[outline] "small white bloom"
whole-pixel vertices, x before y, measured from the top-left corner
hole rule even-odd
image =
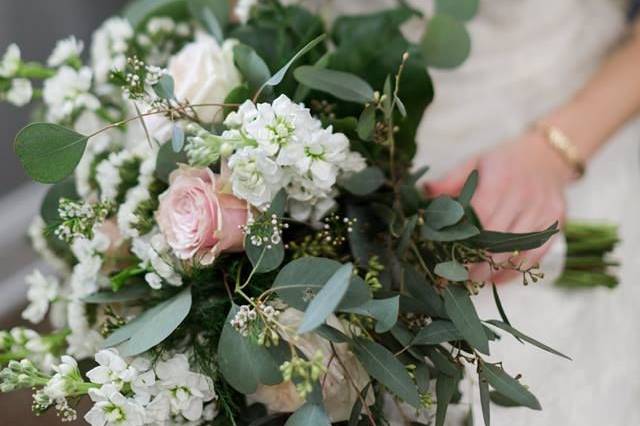
[[[42,321],[49,309],[50,303],[55,300],[59,293],[60,285],[59,280],[52,276],[45,277],[39,270],[35,270],[33,273],[26,277],[26,282],[30,286],[27,294],[27,298],[30,302],[28,306],[22,313],[23,318],[33,323],[38,323]]]
[[[55,373],[44,388],[43,390],[46,395],[53,400],[64,399],[67,395],[69,388],[73,381],[81,381],[78,365],[74,358],[64,355],[61,358],[61,363],[58,365],[54,365],[52,368]]]
[[[75,36],[71,36],[69,37],[58,41],[53,51],[47,61],[48,66],[53,67],[61,66],[71,59],[79,58],[84,48],[84,42],[77,40]]]
[[[19,47],[15,44],[10,44],[5,53],[0,61],[0,77],[9,78],[13,77],[19,69],[21,62],[21,53]]]
[[[145,422],[145,412],[143,407],[133,399],[124,397],[114,385],[106,385],[99,389],[89,389],[89,395],[94,404],[92,408],[84,417],[87,422],[93,426],[142,426]]]
[[[86,373],[91,382],[102,385],[110,383],[114,385],[118,390],[122,389],[123,385],[132,382],[137,375],[137,371],[128,365],[120,355],[116,349],[106,349],[98,352],[95,356],[95,360],[98,364],[98,366]]]
[[[118,17],[112,17],[103,23],[101,27],[94,32],[91,47],[91,54],[93,70],[95,74],[96,83],[103,85],[108,82],[110,73],[114,69],[124,69],[126,63],[129,44],[134,35],[134,31],[130,23],[126,19]]]
[[[246,24],[250,17],[251,10],[258,2],[258,0],[238,0],[235,7],[234,12],[235,15],[242,24]]]
[[[33,94],[33,90],[31,82],[28,79],[18,78],[12,80],[11,87],[7,93],[6,98],[8,102],[18,107],[21,107],[27,104],[31,101]]]
[[[198,421],[203,415],[203,406],[205,402],[211,401],[217,398],[213,388],[213,382],[207,376],[190,371],[187,357],[182,354],[178,354],[166,361],[162,361],[157,364],[155,369],[158,380],[157,384],[159,392],[147,408],[149,413],[157,420],[166,420],[171,415],[176,415],[180,414],[190,421]]]
[[[152,17],[147,24],[147,32],[152,35],[160,33],[172,33],[176,28],[176,23],[172,18],[168,17]]]
[[[232,173],[231,177],[233,194],[238,197],[244,199],[257,208],[262,208],[272,200],[283,185],[283,176],[280,168],[263,150],[252,148],[243,148],[232,155],[229,159],[229,167]]]
[[[86,67],[76,70],[68,66],[63,66],[58,71],[56,75],[46,80],[44,84],[43,93],[43,99],[48,108],[47,117],[49,121],[56,122],[60,122],[71,117],[72,114],[83,109],[94,110],[100,108],[100,102],[94,95],[90,93],[92,81],[92,73],[90,69]]]

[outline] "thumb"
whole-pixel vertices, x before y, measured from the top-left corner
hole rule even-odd
[[[471,159],[453,169],[442,179],[425,183],[424,187],[428,194],[433,196],[444,195],[457,196],[462,188],[468,177],[477,165],[477,159]]]

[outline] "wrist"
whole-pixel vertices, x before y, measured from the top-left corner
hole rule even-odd
[[[523,146],[523,151],[535,168],[535,173],[544,173],[563,185],[567,185],[576,179],[576,171],[549,142],[543,132],[532,128],[520,142]]]

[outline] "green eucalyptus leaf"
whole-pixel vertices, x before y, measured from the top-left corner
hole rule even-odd
[[[458,202],[464,206],[468,207],[475,192],[478,184],[479,179],[479,175],[477,170],[473,170],[470,174],[465,182],[461,191],[458,197]]]
[[[174,91],[175,89],[175,83],[173,77],[169,75],[163,75],[157,83],[153,87],[154,92],[161,98],[167,100],[174,100],[176,99]]]
[[[46,183],[55,183],[61,181],[72,173],[80,161],[84,153],[89,137],[59,125],[48,123],[33,123],[22,129],[17,135],[15,141],[15,151],[23,167],[28,175],[37,182]]]
[[[171,144],[173,151],[177,153],[181,152],[184,146],[185,139],[185,135],[184,131],[180,125],[176,123],[173,127],[172,140]]]
[[[310,51],[319,44],[326,39],[326,34],[322,34],[307,44],[292,57],[289,62],[288,62],[270,78],[263,85],[259,91],[260,93],[266,87],[272,86],[276,86],[281,83],[290,67],[301,57]]]
[[[444,422],[446,417],[446,413],[449,405],[457,389],[457,379],[445,374],[439,374],[436,380],[436,398],[437,398],[435,426],[444,426]]]
[[[189,10],[193,18],[200,22],[201,25],[213,36],[221,43],[224,39],[224,31],[230,14],[229,3],[227,0],[187,0]]]
[[[524,386],[517,380],[505,372],[503,368],[493,364],[483,363],[480,372],[481,378],[486,381],[498,392],[519,405],[527,407],[536,410],[541,410],[541,405],[535,396]]]
[[[531,250],[537,248],[543,245],[554,235],[558,232],[558,224],[556,223],[543,231],[526,233],[509,233],[493,231],[482,231],[470,241],[474,246],[480,248],[496,253]]]
[[[331,421],[328,416],[323,407],[320,405],[308,402],[300,408],[289,418],[285,424],[285,426],[331,426]]]
[[[228,315],[218,344],[217,357],[219,371],[232,388],[243,394],[250,394],[256,391],[259,384],[274,385],[282,382],[282,376],[279,370],[279,364],[264,346],[259,345],[251,339],[241,335],[231,326],[231,321],[239,311],[239,307],[234,305]]]
[[[294,75],[297,81],[312,89],[328,93],[337,98],[345,101],[365,104],[374,101],[374,90],[366,81],[353,74],[349,73],[311,66],[301,66],[294,71]]]
[[[350,283],[351,277],[353,274],[353,265],[349,263],[339,268],[316,295],[308,306],[298,330],[298,334],[303,334],[312,331],[325,322],[325,321],[336,309],[345,295]]]
[[[314,257],[303,257],[286,264],[280,271],[276,277],[272,288],[285,303],[299,310],[304,311],[314,296],[318,294],[336,272],[342,267],[341,263],[330,259]],[[345,296],[339,305],[340,310],[359,306],[367,302],[371,297],[370,289],[364,281],[358,276],[352,276]]]
[[[440,196],[442,197],[435,198],[428,206],[425,211],[425,222],[431,229],[440,230],[446,227],[451,226],[459,222],[464,215],[464,209],[460,203],[448,196]]]
[[[130,322],[118,329],[105,340],[102,347],[111,347],[118,345],[119,352],[124,356],[134,356],[147,351],[165,340],[180,325],[190,312],[192,302],[191,289],[187,288],[175,296],[147,310]]]
[[[246,101],[251,99],[251,92],[247,84],[242,84],[232,89],[229,93],[225,99],[224,103],[228,105],[229,104],[236,104],[240,105]],[[224,107],[224,116],[226,117],[228,114],[236,109],[236,108],[232,106],[230,107]]]
[[[281,240],[278,244],[267,243],[257,246],[252,243],[250,235],[245,235],[245,251],[255,269],[255,273],[265,273],[270,272],[278,268],[284,259],[284,246]]]
[[[186,18],[188,14],[186,0],[136,0],[129,3],[124,10],[123,15],[131,24],[134,28],[138,28],[145,23],[152,17],[157,16],[168,16],[176,20],[180,20]]]
[[[256,91],[265,84],[271,76],[270,70],[262,58],[256,53],[254,49],[247,45],[238,43],[233,49],[234,55],[234,59],[236,66],[247,82],[251,91]]]
[[[443,292],[445,309],[451,320],[456,326],[460,333],[468,343],[483,353],[489,354],[489,344],[487,335],[480,320],[466,288],[458,285],[448,285]]]
[[[360,398],[356,398],[356,400],[352,408],[349,420],[348,426],[357,426],[362,413],[363,406],[362,402],[366,400],[369,389],[372,383],[368,383],[360,392]]]
[[[440,14],[445,14],[462,21],[467,21],[472,19],[477,13],[479,6],[479,0],[436,0],[436,11]]]
[[[450,356],[443,354],[439,349],[433,348],[429,348],[427,351],[428,357],[433,363],[436,369],[441,373],[459,379],[463,373],[462,369],[459,365],[454,363]]]
[[[158,152],[156,162],[155,174],[158,179],[165,183],[169,183],[169,176],[177,168],[180,163],[186,164],[188,161],[187,156],[185,151],[175,152],[173,149],[172,144],[166,143],[161,146]]]
[[[384,385],[393,393],[401,399],[416,408],[420,408],[421,404],[416,386],[407,371],[405,367],[389,350],[377,343],[370,341],[362,340],[358,340],[352,348],[355,354],[369,374]]]
[[[529,343],[545,351],[569,360],[573,360],[571,358],[556,350],[528,336],[511,326],[511,325],[501,321],[495,320],[490,320],[486,322],[498,328],[511,334],[518,339]]]
[[[452,17],[444,14],[437,14],[432,16],[427,25],[427,28],[420,43],[421,50],[424,58],[427,65],[437,68],[454,68],[460,65],[466,60],[470,53],[471,49],[471,39],[468,32],[463,23]]]
[[[431,374],[428,366],[424,363],[421,363],[416,366],[415,374],[414,372],[416,383],[421,393],[426,393],[429,391]]]
[[[456,282],[465,281],[469,279],[469,274],[467,269],[463,265],[453,259],[452,261],[445,262],[439,263],[435,266],[434,271],[437,275],[446,279],[450,281]]]
[[[372,104],[366,106],[362,112],[359,118],[357,128],[358,137],[364,141],[371,141],[374,133],[376,121],[376,107]]]
[[[77,200],[79,197],[76,190],[75,180],[72,176],[51,186],[48,190],[41,205],[40,212],[41,217],[47,225],[57,224],[60,220],[59,213],[59,203],[61,198],[64,198],[72,200]]]
[[[418,215],[413,215],[408,219],[404,228],[397,246],[396,253],[398,257],[402,257],[408,248],[416,226],[418,221]]]
[[[432,228],[427,224],[424,224],[421,229],[421,236],[423,240],[443,242],[462,241],[478,236],[481,232],[478,228],[465,219],[457,224],[437,230]]]
[[[369,195],[379,189],[385,182],[386,178],[383,171],[379,168],[374,166],[371,166],[359,172],[352,174],[345,179],[342,179],[339,184],[345,189],[354,195],[363,196]]]
[[[482,378],[479,373],[478,379],[479,385],[479,389],[483,418],[485,426],[490,426],[490,396],[489,387],[487,381]]]
[[[451,321],[443,320],[436,320],[421,329],[415,337],[411,344],[414,345],[434,345],[446,342],[461,340],[462,336],[455,325]]]
[[[343,333],[333,327],[326,324],[323,324],[316,328],[314,332],[326,340],[330,341],[334,343],[348,343],[351,339]]]
[[[404,269],[404,285],[409,294],[423,305],[424,305],[429,313],[429,315],[442,318],[447,318],[442,297],[435,291],[432,284],[427,281],[424,275],[416,270],[413,266],[406,266]]]
[[[145,298],[151,293],[151,289],[145,282],[140,284],[129,285],[116,292],[112,291],[102,291],[91,294],[83,299],[84,302],[90,304],[97,304],[120,303],[133,301]]]
[[[346,312],[370,317],[376,320],[375,329],[376,333],[384,333],[392,329],[398,320],[399,310],[399,296],[395,296],[387,299],[373,299],[360,306],[343,310]]]
[[[494,391],[490,391],[489,395],[490,399],[491,402],[499,406],[504,407],[512,408],[513,407],[518,407],[521,405],[511,400],[498,392]]]

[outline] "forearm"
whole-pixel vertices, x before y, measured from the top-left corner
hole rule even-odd
[[[628,120],[640,111],[640,22],[635,22],[627,40],[607,59],[599,70],[575,96],[571,101],[553,112],[543,119],[542,123],[555,126],[563,131],[576,145],[581,156],[586,161]]]

